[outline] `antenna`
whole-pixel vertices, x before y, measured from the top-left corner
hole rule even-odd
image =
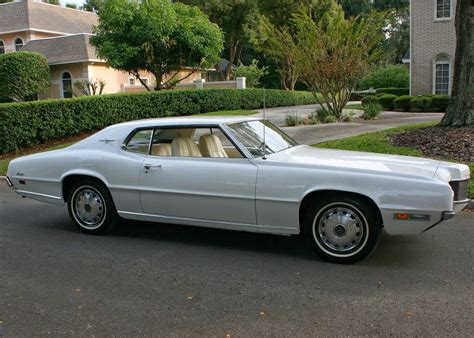
[[[263,116],[264,120],[263,127],[263,146],[262,144],[263,150],[263,154],[262,159],[266,160],[266,127],[265,123],[266,115],[266,97],[265,86],[263,86]]]

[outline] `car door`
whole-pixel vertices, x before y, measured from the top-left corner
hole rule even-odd
[[[161,156],[154,156],[150,155],[145,160],[140,176],[140,201],[144,213],[162,216],[247,224],[256,224],[255,199],[255,190],[257,167],[246,158],[229,158]]]

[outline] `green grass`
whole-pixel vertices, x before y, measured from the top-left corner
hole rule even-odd
[[[64,148],[75,143],[69,140],[63,143],[57,141],[54,145],[48,146],[48,145],[37,148],[25,149],[17,154],[13,154],[4,158],[0,158],[0,176],[5,176],[10,162],[10,161],[17,157],[38,152],[49,151]],[[197,114],[194,116],[220,116],[227,115],[240,116],[256,114],[259,112],[252,110],[232,110],[230,111],[220,111],[210,112],[201,114]]]
[[[326,142],[314,145],[313,146],[324,148],[370,152],[388,154],[404,155],[409,156],[423,156],[421,152],[415,149],[404,147],[397,147],[390,144],[389,139],[390,136],[401,132],[427,126],[433,125],[436,123],[426,123],[420,124],[395,128],[377,132],[373,132],[338,140]],[[471,179],[470,184],[470,198],[474,199],[474,179]],[[471,174],[471,178],[474,178],[474,163],[466,163],[470,168]],[[449,161],[451,159],[444,159]]]
[[[199,114],[193,115],[196,116],[219,116],[226,115],[239,116],[243,116],[256,114],[259,112],[252,110],[232,110],[230,111],[220,111],[210,112]]]
[[[362,104],[348,104],[343,108],[346,109],[352,109],[363,110]]]

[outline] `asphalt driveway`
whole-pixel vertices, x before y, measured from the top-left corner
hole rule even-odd
[[[101,237],[83,235],[73,230],[65,208],[43,204],[18,197],[4,185],[0,183],[0,336],[76,335],[163,336],[227,336],[392,335],[474,336],[474,265],[473,261],[474,213],[465,212],[428,232],[416,237],[383,237],[377,251],[367,260],[355,265],[345,266],[326,263],[307,250],[300,237],[285,237],[180,226],[130,222],[123,225],[112,235]]]

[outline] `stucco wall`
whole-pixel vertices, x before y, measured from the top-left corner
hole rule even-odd
[[[420,95],[434,92],[434,61],[437,56],[441,54],[445,54],[450,58],[451,64],[451,75],[452,77],[455,53],[456,41],[454,18],[456,0],[452,0],[452,15],[450,19],[435,19],[436,0],[411,0],[411,60],[410,64],[411,70],[411,95]]]
[[[15,51],[14,44],[14,40],[19,37],[22,39],[24,44],[25,44],[31,39],[30,34],[30,32],[16,32],[18,33],[0,34],[0,40],[4,42],[6,54],[7,53]]]
[[[72,83],[78,80],[80,81],[88,79],[88,70],[87,63],[75,63],[77,64],[58,65],[54,65],[50,66],[51,74],[51,81],[52,85],[46,93],[40,95],[40,99],[51,98],[62,98],[62,74],[65,72],[70,72],[72,79]],[[79,96],[82,94],[73,88],[74,94]]]

